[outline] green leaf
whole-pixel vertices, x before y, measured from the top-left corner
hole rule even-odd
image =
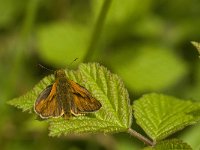
[[[120,0],[113,0],[109,9],[109,11],[107,15],[107,20],[108,24],[119,24],[124,23],[128,20],[132,20],[140,15],[144,15],[151,10],[151,6],[150,8],[152,2],[148,0],[145,0],[142,8],[139,6],[141,5],[140,1],[127,0],[122,3],[121,2]],[[102,2],[100,1],[92,1],[93,7],[94,12],[95,14],[99,12],[99,8],[102,4]],[[111,30],[110,32],[112,32]]]
[[[200,55],[200,43],[193,41],[191,42],[193,46],[195,46],[199,53]]]
[[[142,97],[138,100],[136,100],[133,106],[134,111],[134,115],[136,119],[137,124],[139,124],[147,134],[150,137],[155,141],[159,141],[189,125],[191,125],[199,121],[200,117],[200,103],[197,103],[189,101],[184,101],[177,98],[165,95],[153,93],[151,94],[147,94]]]
[[[186,143],[185,143],[182,141],[178,139],[172,139],[168,140],[162,141],[158,143],[153,147],[147,147],[142,150],[192,150],[192,148]]]
[[[191,127],[181,134],[182,135],[178,137],[183,140],[184,141],[185,141],[189,144],[190,144],[191,147],[195,150],[200,150],[200,145],[199,138],[200,140],[200,135],[198,131],[200,131],[200,125],[198,122],[198,124],[192,127]]]
[[[122,47],[117,50],[120,51],[112,57],[111,64],[115,63],[113,66],[115,70],[124,80],[127,86],[132,90],[136,92],[140,93],[148,91],[159,91],[172,86],[185,77],[188,72],[186,63],[178,56],[174,52],[169,49],[157,46],[151,45],[143,46],[139,48],[131,47]],[[123,61],[117,61],[121,59]],[[134,49],[134,54],[133,52]]]
[[[55,64],[61,66],[68,64],[73,60],[78,57],[80,61],[85,57],[86,51],[88,47],[90,35],[90,31],[88,26],[81,25],[77,23],[68,22],[60,22],[58,23],[53,23],[39,28],[37,33],[39,50],[38,52],[41,57],[46,61],[55,65]]]
[[[47,119],[50,123],[50,136],[58,136],[62,134],[66,135],[69,134],[80,133],[78,134],[85,133],[94,133],[101,132],[105,133],[126,131],[130,127],[132,114],[129,99],[128,93],[124,86],[123,82],[121,80],[117,75],[110,73],[106,68],[102,66],[97,63],[89,63],[87,64],[81,64],[77,71],[72,71],[66,70],[66,74],[68,78],[73,80],[88,89],[95,98],[100,101],[102,105],[101,109],[94,113],[88,114],[84,116],[73,117],[68,120],[63,118],[59,118]],[[49,76],[44,78],[40,83],[36,85],[34,89],[29,92],[25,95],[10,101],[10,104],[15,106],[24,110],[31,110],[36,99],[39,93],[47,86],[53,82],[53,76]]]

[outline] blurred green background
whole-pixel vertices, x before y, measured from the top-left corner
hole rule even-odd
[[[106,13],[106,20],[101,18],[100,24],[97,28],[97,36],[92,36],[104,1],[102,0],[42,0],[0,0],[0,115],[0,150],[8,150],[12,149],[17,150],[35,149],[42,150],[67,149],[71,150],[90,149],[98,150],[103,149],[125,150],[134,149],[139,149],[145,145],[143,143],[125,133],[121,133],[112,135],[97,135],[80,137],[76,136],[72,136],[56,138],[48,137],[48,124],[35,120],[35,116],[23,112],[6,104],[6,101],[23,94],[29,90],[46,75],[51,73],[37,65],[40,64],[50,68],[76,67],[80,62],[98,62],[106,66],[110,70],[120,76],[124,82],[130,94],[131,103],[143,94],[149,92],[159,92],[176,96],[180,98],[200,101],[200,61],[198,57],[198,53],[189,41],[200,41],[200,0],[178,0],[174,1],[162,0],[128,0],[124,1],[116,0],[111,1],[107,0],[108,11],[103,10],[104,16]],[[175,135],[187,142],[195,149],[200,149],[200,126],[196,125],[185,130]],[[142,130],[137,126],[133,119],[133,128],[144,134]],[[76,58],[79,58],[72,65],[68,65]],[[104,25],[102,29],[101,23]]]

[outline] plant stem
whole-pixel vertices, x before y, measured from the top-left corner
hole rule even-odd
[[[128,132],[130,135],[135,137],[141,141],[142,141],[146,144],[150,146],[154,146],[156,144],[150,140],[142,135],[131,128],[130,129],[129,127]]]
[[[11,79],[12,85],[14,85],[20,84],[19,81],[20,83],[19,78],[20,80],[22,75],[21,75],[25,57],[27,57],[28,46],[32,29],[36,16],[37,10],[40,0],[29,0],[29,2],[27,4],[26,13],[24,21],[22,24],[22,27],[20,36],[18,39],[17,44],[16,42],[14,46],[13,44],[13,48],[15,51],[15,57],[12,61],[12,68],[10,75],[11,73]],[[15,88],[14,86],[12,87]],[[17,89],[12,89],[15,90]],[[10,90],[12,90],[11,88]],[[17,79],[19,80],[16,80]]]
[[[39,5],[40,1],[41,0],[29,0],[28,5],[27,3],[27,7],[25,19],[23,23],[22,34],[22,41],[27,40],[27,38],[29,38],[31,34],[35,21]]]
[[[85,56],[84,61],[85,62],[89,61],[89,60],[93,54],[99,39],[100,35],[102,31],[103,26],[105,22],[106,16],[107,14],[112,1],[113,0],[104,0],[104,2],[99,15],[95,26],[92,34],[91,39],[87,52]]]

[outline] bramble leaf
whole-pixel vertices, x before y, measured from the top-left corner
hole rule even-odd
[[[192,101],[181,100],[177,98],[171,96],[161,95],[163,94],[150,93],[152,94],[147,94],[140,98],[141,99],[136,100],[133,106],[134,111],[134,115],[136,119],[137,124],[139,124],[147,134],[150,137],[155,141],[157,141],[161,140],[178,131],[189,125],[193,124],[200,120],[200,103],[190,102]]]
[[[142,150],[192,150],[192,148],[186,143],[185,143],[178,139],[172,139],[168,140],[162,141],[156,144],[156,146],[152,147],[147,147]]]
[[[90,63],[86,64],[81,64],[77,71],[72,71],[66,70],[66,74],[69,79],[73,80],[88,89],[95,98],[101,102],[102,108],[94,113],[84,115],[86,116],[81,116],[73,117],[68,120],[62,118],[54,118],[46,120],[50,123],[50,135],[55,136],[71,134],[92,133],[97,133],[101,132],[105,133],[125,131],[130,127],[131,123],[131,113],[132,115],[131,108],[129,102],[129,98],[128,93],[124,86],[123,82],[121,81],[117,75],[111,73],[104,67],[96,63]],[[22,109],[24,111],[31,110],[36,99],[40,92],[47,86],[53,82],[54,76],[49,76],[44,78],[40,83],[36,85],[34,89],[29,92],[25,95],[10,101],[9,104],[10,104]]]

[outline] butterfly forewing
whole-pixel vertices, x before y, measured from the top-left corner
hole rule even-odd
[[[58,100],[56,98],[56,91],[55,93],[56,87],[56,83],[54,83],[54,84],[47,87],[38,97],[35,103],[35,112],[40,115],[41,118],[58,117],[63,115],[62,105],[60,105]]]

